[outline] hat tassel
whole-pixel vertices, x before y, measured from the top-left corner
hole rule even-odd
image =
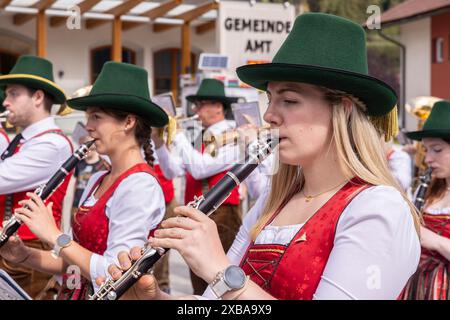
[[[378,117],[371,117],[372,122],[379,132],[383,133],[385,137],[386,142],[397,136],[399,132],[398,121],[398,110],[396,105],[388,114]]]

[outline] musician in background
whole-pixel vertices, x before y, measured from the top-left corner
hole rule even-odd
[[[107,267],[116,260],[117,253],[136,245],[143,245],[152,230],[160,223],[165,211],[163,193],[152,168],[153,160],[153,151],[149,141],[152,126],[159,127],[164,126],[169,119],[162,109],[150,100],[147,70],[125,63],[108,62],[103,67],[89,95],[68,100],[66,104],[75,109],[87,112],[88,118],[86,129],[95,141],[96,150],[101,155],[107,155],[111,161],[111,170],[98,172],[91,177],[81,198],[79,209],[72,219],[73,239],[68,234],[63,234],[52,219],[52,205],[45,206],[38,196],[29,193],[31,200],[21,201],[20,205],[27,205],[29,209],[21,208],[16,210],[16,215],[45,243],[53,248],[53,252],[25,247],[13,236],[0,251],[1,255],[6,259],[19,262],[24,266],[50,273],[65,276],[58,299],[86,299],[92,292],[91,279],[107,274]],[[81,280],[78,287],[73,285],[74,267],[81,273]]]
[[[424,224],[421,228],[420,237],[422,248],[422,252],[418,270],[408,283],[402,295],[402,299],[423,300],[450,300],[450,294],[450,166],[450,101],[441,101],[435,103],[431,112],[424,125],[422,130],[407,133],[408,138],[422,142],[426,150],[425,161],[432,170],[432,178],[426,194],[423,215]]]
[[[239,146],[229,144],[219,148],[215,157],[203,152],[203,144],[201,152],[193,147],[181,131],[175,137],[173,142],[174,148],[172,155],[160,136],[154,134],[152,138],[155,144],[160,166],[166,178],[171,179],[185,175],[186,179],[184,200],[186,204],[193,200],[195,196],[199,196],[212,187],[239,158]],[[235,129],[235,122],[225,119],[226,110],[238,99],[225,96],[224,84],[220,80],[210,79],[204,79],[195,95],[188,96],[187,100],[194,103],[193,111],[198,115],[205,129],[204,136],[217,136],[231,130]],[[234,188],[230,196],[212,217],[217,225],[221,242],[225,250],[229,249],[236,235],[241,224],[241,214],[238,188]],[[208,284],[191,272],[191,280],[195,294],[201,294]]]
[[[388,166],[391,172],[401,187],[407,193],[411,186],[413,169],[412,168],[412,161],[410,155],[394,144],[392,140],[388,142],[383,142]]]
[[[237,69],[238,77],[246,83],[266,92],[270,103],[263,119],[274,129],[279,129],[278,155],[280,163],[278,171],[272,178],[271,189],[261,196],[245,218],[234,243],[226,255],[220,243],[214,222],[203,213],[193,208],[179,206],[175,211],[179,216],[164,221],[149,242],[150,246],[177,249],[195,273],[210,284],[203,297],[217,299],[396,299],[411,275],[415,272],[420,256],[420,244],[418,235],[420,221],[416,210],[389,172],[380,140],[380,132],[391,138],[395,135],[396,113],[395,105],[397,100],[394,90],[381,81],[368,75],[365,33],[359,24],[337,16],[319,13],[306,13],[297,17],[292,29],[271,63],[242,66]],[[145,274],[124,298],[168,299],[173,298],[158,290],[154,278]],[[120,275],[130,264],[130,256],[134,260],[140,256],[139,248],[133,248],[131,253],[120,254],[121,269],[111,265],[110,273]]]
[[[9,144],[10,143],[9,138],[6,132],[2,126],[1,119],[0,122],[0,155],[6,149]],[[0,113],[4,112],[5,110],[4,106],[3,108],[4,94],[2,90],[1,89],[0,92]]]
[[[50,114],[53,104],[63,104],[66,98],[64,92],[53,80],[53,67],[50,61],[38,57],[25,55],[20,57],[8,75],[0,76],[0,86],[5,89],[5,98],[3,105],[10,113],[7,118],[10,123],[22,130],[2,153],[0,161],[0,195],[4,195],[0,202],[0,217],[1,221],[9,220],[15,209],[20,208],[20,202],[27,198],[26,193],[34,191],[40,185],[47,182],[73,151],[71,142],[57,126]],[[0,267],[9,273],[25,290],[32,297],[43,296],[42,291],[50,279],[49,275],[0,259]],[[53,203],[53,212],[56,223],[60,223],[63,202],[70,177],[70,174],[47,201]],[[27,226],[23,226],[17,231],[26,246],[39,249],[49,249],[46,244],[40,241]]]

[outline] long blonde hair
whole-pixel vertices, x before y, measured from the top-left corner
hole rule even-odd
[[[385,185],[394,187],[400,192],[410,208],[416,229],[419,234],[421,221],[420,216],[416,209],[392,175],[388,167],[380,136],[370,119],[364,112],[366,108],[363,102],[353,96],[343,92],[322,87],[318,87],[332,107],[332,134],[331,143],[336,148],[339,165],[348,180],[355,176],[372,185]],[[272,176],[271,191],[261,215],[251,231],[253,241],[267,223],[273,213],[284,205],[297,193],[303,188],[304,178],[301,168],[297,166],[280,163],[277,173]],[[350,100],[353,108],[345,108],[342,101],[345,96]]]

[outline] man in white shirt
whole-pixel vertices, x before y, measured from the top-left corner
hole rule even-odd
[[[47,182],[52,176],[70,156],[73,152],[71,142],[56,125],[50,113],[53,104],[63,104],[66,98],[64,92],[53,80],[53,67],[50,61],[38,57],[25,55],[19,58],[16,64],[8,75],[0,76],[0,85],[5,91],[5,99],[2,105],[10,112],[7,119],[11,124],[22,130],[2,153],[0,159],[0,217],[4,223],[14,214],[14,210],[20,207],[19,202],[27,198],[26,193],[32,192],[39,186]],[[5,270],[34,298],[42,296],[42,291],[50,279],[49,275],[43,274],[30,269],[18,268],[15,264],[8,263],[1,259],[0,268]],[[63,202],[70,175],[64,181],[47,200],[53,203],[53,212],[56,223],[60,222]],[[43,243],[23,224],[18,231],[19,236],[28,247],[44,248]]]
[[[0,118],[0,154],[4,151],[9,144],[9,139],[7,134],[5,130],[3,129],[2,125],[2,121]],[[5,109],[3,106],[4,94],[2,90],[0,90],[0,113],[2,113],[6,110]]]
[[[183,133],[178,133],[174,139],[172,152],[169,152],[162,139],[158,135],[153,135],[156,151],[162,171],[168,180],[178,176],[186,175],[185,204],[193,200],[195,196],[199,196],[211,188],[239,159],[240,155],[238,145],[228,144],[218,149],[214,157],[202,150],[207,146],[203,145],[201,151],[194,148]],[[236,101],[236,98],[226,97],[223,82],[213,79],[204,79],[195,95],[188,96],[187,100],[195,104],[194,111],[198,116],[206,130],[204,136],[208,135],[217,137],[227,131],[235,129],[235,121],[225,120],[225,114],[231,103]],[[236,187],[228,198],[211,217],[217,224],[222,244],[225,250],[229,249],[239,229],[241,222],[240,202],[238,188]],[[208,284],[191,272],[192,285],[196,294],[202,294]]]

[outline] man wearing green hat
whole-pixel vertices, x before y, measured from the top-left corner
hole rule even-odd
[[[6,148],[9,144],[9,138],[5,130],[3,129],[2,125],[2,121],[0,118],[0,153],[2,153]],[[4,94],[2,90],[0,90],[0,113],[2,113],[6,110],[5,109],[3,106]]]
[[[11,142],[1,155],[0,162],[0,195],[4,195],[4,199],[0,203],[0,219],[4,221],[9,219],[16,209],[20,207],[19,201],[27,199],[26,193],[34,191],[38,187],[48,181],[51,177],[69,157],[73,151],[70,141],[57,126],[50,115],[52,104],[63,104],[66,99],[64,92],[54,81],[52,63],[45,59],[29,55],[25,55],[20,57],[8,75],[0,76],[0,86],[5,92],[3,106],[10,112],[7,119],[11,124],[23,130]],[[49,279],[48,275],[29,269],[20,268],[1,259],[0,267],[6,270],[32,297],[36,297],[46,285]],[[61,218],[62,206],[70,176],[61,185],[51,196],[47,202],[53,202],[53,210],[55,221],[59,224]],[[44,248],[43,244],[24,224],[18,231],[18,235],[27,246],[40,248]]]
[[[177,176],[185,176],[186,180],[184,200],[186,204],[193,200],[195,196],[199,196],[203,194],[217,182],[231,166],[239,160],[239,147],[232,145],[227,145],[217,150],[217,154],[214,158],[210,154],[198,152],[188,141],[183,133],[177,133],[173,143],[175,147],[170,154],[161,138],[154,135],[153,139],[156,147],[156,152],[163,172],[167,179],[172,179]],[[225,120],[225,114],[233,102],[237,102],[237,98],[226,96],[223,82],[215,79],[204,79],[195,95],[186,96],[186,99],[194,104],[193,110],[199,117],[205,129],[204,135],[217,136],[227,131],[233,130],[236,126],[235,121]],[[217,224],[221,241],[225,250],[229,249],[236,235],[241,224],[240,202],[238,189],[236,187],[220,208],[211,216]],[[191,272],[192,285],[196,294],[202,294],[208,284]]]

